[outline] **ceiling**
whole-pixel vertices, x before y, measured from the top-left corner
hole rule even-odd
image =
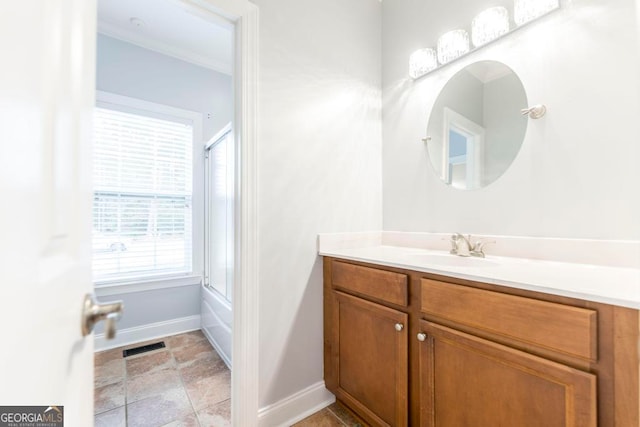
[[[487,83],[513,73],[511,69],[505,65],[494,61],[480,61],[467,66],[465,69],[483,83]]]
[[[98,32],[108,36],[129,42],[145,48],[227,74],[231,74],[233,59],[233,25],[220,17],[186,0],[98,0]],[[136,20],[132,18],[142,21],[142,25],[138,25]]]

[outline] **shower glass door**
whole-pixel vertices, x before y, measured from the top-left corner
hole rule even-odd
[[[232,302],[234,256],[234,190],[235,184],[234,177],[235,149],[231,124],[227,124],[205,147],[206,166],[205,171],[205,193],[206,198],[205,209],[206,232],[205,241],[205,285],[219,293],[225,300]]]

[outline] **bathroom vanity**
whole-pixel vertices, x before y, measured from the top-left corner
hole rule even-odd
[[[639,313],[640,269],[548,262],[543,260],[463,259],[442,251],[386,246],[381,243],[349,248],[321,247],[324,258],[324,364],[326,386],[337,398],[373,426],[464,426],[640,426]],[[600,275],[609,276],[597,289],[591,283],[602,279]],[[544,280],[568,282],[567,286],[554,286]],[[522,273],[522,283],[507,275]]]

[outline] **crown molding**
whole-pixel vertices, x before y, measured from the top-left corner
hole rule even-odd
[[[139,47],[203,67],[218,72],[228,75],[232,75],[232,66],[206,57],[185,49],[180,49],[146,36],[100,21],[98,23],[98,33],[135,45]]]

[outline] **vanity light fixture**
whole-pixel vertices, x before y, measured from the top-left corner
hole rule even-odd
[[[477,15],[472,22],[472,42],[475,47],[479,47],[505,34],[509,31],[509,15],[506,8],[498,6],[487,9]]]
[[[559,0],[514,0],[514,19],[517,25],[520,26],[527,23],[552,11],[559,8]]]
[[[560,0],[514,0],[513,20],[518,25],[514,26],[510,25],[510,13],[507,8],[500,6],[489,8],[476,15],[471,24],[471,37],[473,44],[472,49],[469,40],[469,33],[464,29],[457,29],[446,33],[438,38],[434,56],[434,48],[419,49],[412,53],[409,60],[409,75],[415,80],[491,42],[515,31],[529,23],[555,10],[560,9]]]
[[[470,47],[469,44],[469,37],[467,31],[460,29],[456,29],[448,32],[439,37],[437,44],[437,54],[438,60],[441,64],[445,64],[469,52]]]
[[[436,68],[437,68],[438,64],[435,50],[431,48],[426,48],[417,50],[411,54],[409,67],[410,69],[410,76],[415,79],[423,75]]]

